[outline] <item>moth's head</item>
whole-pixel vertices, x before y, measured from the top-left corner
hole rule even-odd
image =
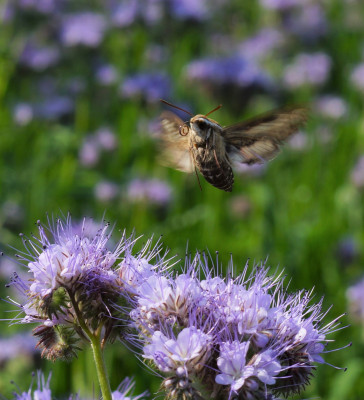
[[[196,133],[198,135],[204,138],[209,132],[211,127],[214,131],[215,130],[221,131],[221,126],[215,121],[201,114],[198,114],[190,119],[190,126]]]

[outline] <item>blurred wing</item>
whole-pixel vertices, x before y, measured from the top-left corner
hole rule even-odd
[[[162,113],[160,118],[161,150],[160,161],[163,165],[171,167],[184,172],[193,172],[194,168],[189,150],[189,145],[188,136],[181,136],[179,133],[179,129],[184,123],[178,116],[171,112],[166,111]]]
[[[308,110],[305,108],[294,108],[290,109],[285,109],[274,111],[256,118],[223,128],[222,134],[225,139],[228,155],[234,161],[251,164],[264,162],[270,160],[276,156],[285,140],[297,131],[307,120]]]

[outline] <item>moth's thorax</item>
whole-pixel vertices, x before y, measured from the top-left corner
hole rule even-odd
[[[215,133],[221,134],[222,128],[217,122],[203,115],[199,114],[190,119],[190,128],[197,137],[205,142],[211,136]]]

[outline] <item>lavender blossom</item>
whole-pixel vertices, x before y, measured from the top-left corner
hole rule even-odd
[[[198,255],[192,259],[188,258],[184,267],[185,273],[175,277],[155,273],[145,278],[135,291],[134,308],[130,314],[134,326],[140,333],[139,339],[144,358],[165,376],[162,386],[169,398],[225,398],[274,399],[276,394],[288,395],[300,392],[308,383],[317,363],[325,363],[322,357],[327,341],[326,336],[337,328],[337,319],[326,325],[322,326],[321,302],[310,305],[312,292],[304,292],[288,295],[283,289],[281,276],[269,277],[266,267],[255,267],[251,275],[247,276],[247,266],[242,274],[233,279],[231,266],[228,279],[213,275],[205,256]]]
[[[94,188],[94,192],[96,199],[102,202],[109,202],[115,199],[118,194],[119,190],[119,189],[118,185],[112,182],[106,181],[99,181]]]
[[[54,65],[59,61],[60,57],[60,50],[53,46],[42,46],[36,45],[32,43],[28,43],[25,47],[22,54],[20,58],[20,62],[24,65],[36,71],[43,71],[48,68]]]
[[[140,73],[126,78],[120,87],[120,93],[122,97],[129,98],[139,97],[151,103],[158,101],[161,98],[168,98],[170,93],[170,82],[167,76],[163,74],[157,73]]]
[[[115,66],[108,64],[103,65],[99,66],[96,72],[96,78],[99,83],[106,86],[114,84],[118,79],[118,74],[117,70]]]
[[[192,80],[203,81],[219,84],[234,84],[242,87],[246,87],[253,84],[257,84],[261,86],[265,86],[269,85],[269,79],[255,63],[249,61],[241,56],[231,56],[233,57],[221,58],[208,58],[194,61],[187,65],[186,72],[187,77]]]
[[[85,12],[65,16],[63,21],[60,38],[63,44],[68,47],[79,45],[90,47],[97,47],[102,41],[107,27],[107,23],[104,16],[100,14],[89,12]]]
[[[287,87],[293,89],[305,85],[311,85],[315,86],[324,84],[329,76],[331,65],[331,59],[327,54],[320,52],[310,54],[304,53],[300,54],[294,59],[293,63],[287,66],[284,71],[283,80]]]
[[[127,197],[130,201],[137,202],[149,202],[155,205],[164,205],[168,204],[171,200],[172,196],[172,190],[169,185],[165,182],[157,179],[133,179],[129,184],[127,191]]]
[[[332,95],[325,95],[318,98],[316,102],[316,110],[322,115],[332,119],[339,119],[343,117],[347,114],[347,108],[348,110],[347,104],[341,97]]]

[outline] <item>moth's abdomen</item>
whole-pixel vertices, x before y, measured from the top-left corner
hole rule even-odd
[[[226,160],[218,161],[214,159],[208,162],[203,162],[203,160],[196,160],[196,163],[202,175],[203,175],[207,182],[219,189],[229,192],[231,192],[234,181],[233,171],[230,165]]]

